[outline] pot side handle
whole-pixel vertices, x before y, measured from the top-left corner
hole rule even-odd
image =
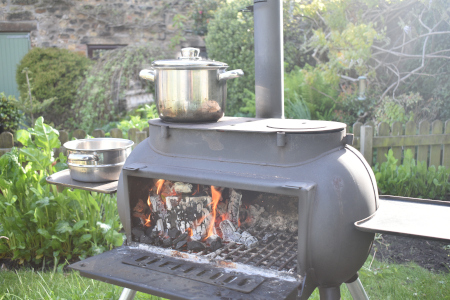
[[[244,76],[244,74],[243,70],[239,69],[235,69],[237,70],[226,71],[228,72],[221,73],[218,75],[218,79],[219,81],[232,79]]]
[[[144,69],[140,71],[139,76],[143,79],[145,79],[154,82],[155,78],[155,70],[151,69]]]

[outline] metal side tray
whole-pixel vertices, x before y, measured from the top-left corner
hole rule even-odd
[[[195,255],[186,259],[189,254],[150,246],[154,251],[137,246],[123,246],[73,264],[69,268],[79,271],[82,276],[124,287],[141,292],[171,299],[262,299],[296,299],[298,292],[298,287],[301,283],[298,277],[278,276],[263,271],[254,273],[248,270],[243,270],[236,264],[230,261],[213,262],[203,259],[195,260]]]
[[[47,183],[56,185],[59,187],[64,187],[78,189],[86,190],[100,193],[111,194],[117,192],[118,181],[100,182],[83,182],[72,179],[70,175],[70,171],[71,170],[68,169],[55,173],[50,176],[46,178]]]
[[[355,226],[362,231],[406,236],[445,241],[450,241],[450,202],[422,199],[392,196],[380,196],[379,201],[379,207],[373,215],[365,219],[355,222]]]

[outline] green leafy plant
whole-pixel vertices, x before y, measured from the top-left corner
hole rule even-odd
[[[427,167],[426,162],[417,161],[413,158],[411,150],[408,149],[404,154],[403,163],[398,166],[398,159],[394,157],[392,149],[386,154],[387,161],[380,164],[377,163],[373,168],[379,189],[381,194],[387,194],[400,196],[411,197],[435,199],[446,200],[446,196],[450,189],[450,184],[448,180],[450,174],[450,170],[443,166],[431,166]]]
[[[66,159],[62,153],[54,160],[52,148],[60,148],[59,132],[43,122],[43,118],[39,117],[36,121],[34,128],[27,130],[20,130],[16,132],[16,138],[24,145],[23,149],[14,148],[0,158],[0,236],[5,237],[0,240],[0,257],[18,260],[20,264],[27,260],[36,263],[52,261],[57,265],[61,258],[69,260],[76,257],[83,258],[89,255],[93,255],[122,244],[122,235],[117,232],[121,226],[116,210],[116,202],[113,196],[95,194],[87,191],[66,189],[62,192],[58,192],[56,187],[46,183],[46,177],[57,171],[66,168]]]
[[[90,68],[91,61],[83,55],[63,49],[55,48],[41,48],[35,47],[28,52],[23,58],[17,68],[16,73],[16,80],[19,87],[21,102],[23,102],[23,107],[28,107],[26,103],[30,101],[30,86],[32,87],[31,92],[36,101],[41,103],[48,99],[54,98],[52,105],[48,105],[45,109],[41,108],[42,114],[47,121],[59,127],[68,127],[67,120],[73,116],[72,110],[70,109],[75,98],[77,90],[85,72]],[[27,70],[27,72],[22,71]]]
[[[19,125],[20,120],[20,116],[19,112],[17,108],[13,103],[15,100],[14,96],[9,96],[7,97],[4,93],[0,93],[0,133],[4,131],[15,132]]]

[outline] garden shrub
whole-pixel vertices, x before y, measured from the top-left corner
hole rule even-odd
[[[170,51],[155,46],[155,43],[145,43],[147,44],[133,45],[106,52],[96,63],[92,68],[80,86],[77,97],[77,100],[71,108],[76,112],[75,119],[75,126],[89,132],[96,128],[101,127],[112,121],[118,121],[119,115],[116,105],[119,99],[123,99],[127,90],[142,86],[150,93],[154,93],[154,84],[139,77],[139,72],[143,69],[150,66],[152,61],[164,58],[170,58],[174,55]]]
[[[0,134],[4,131],[15,132],[19,126],[20,116],[18,109],[12,104],[14,100],[14,96],[9,96],[7,97],[4,93],[0,93]]]
[[[23,58],[17,68],[16,73],[16,79],[22,99],[28,99],[28,88],[25,74],[23,72],[24,68],[28,68],[33,97],[39,102],[52,98],[55,98],[52,104],[41,113],[48,122],[59,128],[67,128],[69,124],[67,119],[72,118],[73,114],[71,107],[76,97],[76,93],[83,78],[84,74],[90,67],[91,61],[83,55],[65,49],[53,48],[41,48],[35,47],[28,52]]]
[[[83,258],[90,255],[94,255],[122,244],[122,235],[117,232],[121,227],[117,211],[115,196],[93,193],[87,191],[66,189],[62,192],[58,192],[56,186],[47,184],[46,177],[57,171],[67,168],[65,156],[61,153],[58,159],[54,160],[52,148],[60,148],[59,132],[43,122],[43,118],[39,117],[36,121],[35,126],[28,131],[19,129],[16,133],[16,138],[24,145],[23,149],[14,148],[9,152],[0,157],[0,258],[8,258],[19,262],[30,261],[37,263],[44,261],[57,263],[62,259]]]
[[[417,161],[413,158],[411,150],[408,149],[404,154],[403,163],[398,165],[398,159],[394,157],[392,150],[388,150],[387,161],[380,164],[378,162],[373,168],[380,194],[385,194],[408,197],[424,198],[446,200],[447,193],[450,191],[450,185],[449,180],[450,170],[443,166],[437,167],[433,165],[428,167],[426,161]]]

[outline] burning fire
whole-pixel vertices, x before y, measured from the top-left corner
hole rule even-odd
[[[215,233],[213,232],[216,218],[216,211],[218,203],[221,197],[222,192],[214,187],[215,186],[211,186],[211,192],[212,200],[211,204],[212,206],[211,210],[212,218],[210,223],[209,223],[205,239],[206,239]]]
[[[155,184],[155,185],[157,188],[157,194],[160,195],[160,193],[165,181],[164,179],[159,179]]]

